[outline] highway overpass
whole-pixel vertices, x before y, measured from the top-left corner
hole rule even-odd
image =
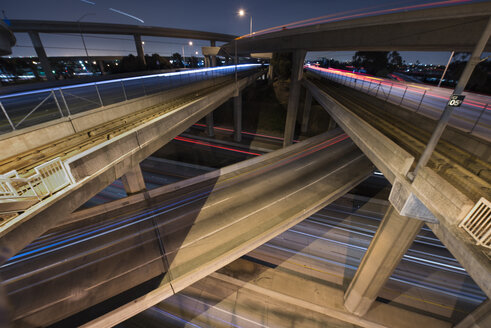
[[[366,251],[358,252],[356,269],[348,266],[341,270],[351,272],[341,277],[343,288],[330,288],[332,281],[319,286],[275,268],[284,258],[274,262],[270,253],[251,266],[240,261],[208,277],[190,290],[227,286],[233,295],[240,295],[240,289],[273,298],[275,304],[291,304],[359,326],[404,326],[408,322],[394,322],[407,315],[420,325],[447,327],[456,322],[435,313],[421,316],[419,310],[398,311],[380,299],[385,287],[424,225],[428,226],[455,257],[480,288],[480,301],[491,295],[489,251],[489,241],[479,242],[459,226],[465,216],[473,218],[485,213],[489,194],[489,142],[452,129],[443,138],[430,160],[415,176],[411,175],[435,125],[398,104],[350,89],[309,73],[303,76],[305,52],[315,50],[469,50],[479,43],[471,62],[476,63],[482,50],[489,51],[489,33],[482,33],[489,25],[491,9],[486,2],[366,17],[282,30],[239,39],[223,47],[231,55],[237,45],[239,55],[263,52],[293,52],[291,84],[282,150],[241,163],[229,168],[166,187],[163,199],[155,192],[142,190],[138,163],[166,142],[228,98],[240,99],[239,89],[255,79],[255,75],[235,81],[224,78],[209,88],[207,94],[180,93],[178,97],[189,110],[161,112],[155,107],[141,107],[151,112],[155,109],[155,118],[119,135],[103,134],[108,140],[88,147],[80,155],[70,156],[67,164],[74,171],[70,176],[79,186],[46,198],[55,205],[45,208],[46,202],[5,224],[0,243],[4,261],[8,260],[4,275],[10,300],[18,306],[15,316],[17,324],[52,323],[153,278],[156,285],[88,323],[88,327],[111,326],[162,301],[271,239],[312,214],[359,182],[376,166],[393,186],[383,209],[383,217]],[[20,257],[29,257],[32,251],[40,256],[26,265],[27,274],[13,256],[37,236],[49,229],[71,221],[69,214],[103,187],[122,176],[134,196],[105,207],[92,220],[111,218],[124,225],[93,244],[81,234],[81,243],[87,242],[84,254],[79,249],[66,247],[45,257],[42,247],[50,247],[49,236],[28,247]],[[312,97],[325,109],[346,135],[337,130],[293,145],[301,87],[308,89],[305,108],[309,109]],[[474,320],[489,320],[489,302],[485,302],[461,322],[461,328]],[[57,263],[65,250],[72,261],[63,262],[60,276],[57,267],[45,263]],[[47,298],[24,301],[33,289],[38,295],[45,288],[51,292],[42,294]],[[90,266],[78,268],[86,253],[92,261]],[[170,112],[176,115],[170,126],[163,123]],[[93,121],[105,117],[94,112]],[[413,282],[428,269],[416,273]],[[242,275],[249,270],[251,282]],[[388,90],[379,84],[376,92]],[[173,122],[181,122],[178,128],[171,128]],[[127,227],[130,238],[122,237]],[[172,217],[166,217],[168,211],[176,211]],[[304,293],[316,296],[308,301]],[[158,104],[164,99],[153,96]],[[453,270],[463,272],[456,266],[450,265]],[[119,240],[128,243],[119,248]],[[139,218],[151,219],[140,224]],[[459,137],[449,141],[448,135]],[[73,276],[80,283],[75,287]],[[105,257],[113,259],[99,263]],[[458,39],[449,38],[454,32]]]
[[[151,279],[159,276],[159,285],[147,294],[93,321],[90,326],[112,326],[154,305],[250,251],[299,222],[342,195],[371,174],[373,166],[345,135],[338,130],[315,137],[286,148],[190,179],[146,192],[143,198],[138,195],[125,201],[111,213],[104,209],[79,223],[112,217],[98,228],[82,228],[77,237],[67,239],[64,233],[37,242],[3,266],[2,275],[9,298],[15,308],[14,323],[18,326],[51,324]],[[26,297],[33,294],[45,296],[34,298]],[[258,183],[267,180],[268,186]],[[80,254],[81,247],[87,250]],[[62,258],[63,265],[57,265]]]

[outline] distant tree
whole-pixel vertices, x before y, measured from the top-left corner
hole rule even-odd
[[[357,51],[353,57],[353,66],[359,69],[363,68],[370,74],[374,75],[385,76],[388,72],[388,63],[389,65],[388,56],[389,52],[384,52],[362,51]]]
[[[147,69],[151,70],[166,69],[171,68],[172,66],[169,61],[165,58],[155,53],[150,56],[144,56],[146,57],[146,61]]]
[[[393,51],[388,54],[388,61],[390,70],[393,71],[397,69],[403,65],[403,61],[401,56],[400,55],[397,51]]]
[[[123,57],[119,66],[118,72],[131,72],[135,71],[144,70],[145,66],[139,61],[137,57],[131,54],[127,56]]]
[[[189,61],[189,65],[187,65],[191,68],[196,68],[198,67],[198,63],[199,61],[197,57],[193,56],[191,57],[190,57]]]
[[[491,60],[485,60],[487,61],[480,62],[475,68],[466,86],[466,90],[491,94],[491,77],[489,73],[491,70]],[[459,80],[467,62],[470,58],[470,53],[455,53],[453,62],[449,66],[447,74],[445,79],[450,79],[456,82]]]
[[[172,67],[177,68],[183,68],[184,66],[183,59],[181,55],[181,54],[177,53],[172,54],[171,58],[172,62]]]

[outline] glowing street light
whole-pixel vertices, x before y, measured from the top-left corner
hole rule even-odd
[[[249,35],[252,36],[252,32],[253,20],[252,15],[250,15],[243,9],[240,9],[237,13],[238,15],[242,17],[248,15],[249,15],[250,18],[250,31]]]
[[[189,46],[192,46],[194,44],[192,43],[194,42],[190,41],[188,42]]]

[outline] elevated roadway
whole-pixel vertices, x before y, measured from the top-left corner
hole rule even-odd
[[[8,149],[15,150],[20,154],[3,160],[3,171],[6,172],[14,168],[21,172],[29,174],[36,162],[44,162],[54,157],[61,157],[65,159],[64,164],[69,170],[72,183],[55,194],[32,206],[20,215],[3,223],[1,231],[0,243],[5,246],[3,255],[6,260],[44,232],[57,225],[68,215],[105,187],[110,184],[204,116],[254,81],[260,73],[254,73],[234,83],[230,83],[234,79],[225,77],[221,80],[199,82],[188,87],[157,94],[81,114],[69,120],[60,120],[34,129],[24,134],[2,140]],[[43,135],[44,139],[40,141],[39,135]]]
[[[397,11],[397,9],[391,11],[349,15],[345,17],[326,19],[319,22],[312,20],[307,20],[298,24],[288,24],[277,29],[270,29],[242,37],[232,42],[222,47],[229,53],[233,55],[236,47],[239,55],[247,55],[251,53],[274,52],[289,52],[300,49],[307,51],[388,51],[394,50],[401,51],[450,51],[471,52],[485,27],[491,14],[491,7],[487,1],[478,3],[462,4],[433,8],[414,10],[399,8],[400,12],[386,13]],[[488,42],[484,51],[491,52],[491,42]]]
[[[406,214],[426,220],[435,234],[449,249],[487,295],[491,295],[491,286],[488,278],[491,273],[491,265],[485,247],[476,246],[471,238],[457,226],[481,196],[490,200],[489,174],[491,170],[489,162],[480,159],[466,150],[444,141],[440,142],[428,166],[423,169],[413,182],[409,181],[406,176],[414,166],[414,161],[422,152],[430,133],[421,128],[418,122],[425,120],[414,114],[404,116],[400,108],[390,109],[396,106],[379,99],[326,80],[308,80],[303,81],[313,96],[348,134],[393,185],[390,199],[392,204],[402,210],[404,205],[413,195],[421,201],[424,207],[420,212],[410,212]]]
[[[1,268],[4,285],[15,310],[14,319],[17,326],[52,323],[120,293],[155,277],[159,277],[157,286],[147,294],[116,309],[88,324],[90,326],[107,326],[114,325],[154,305],[253,249],[314,213],[352,188],[372,173],[373,166],[345,135],[336,130],[280,150],[184,181],[129,197],[127,201],[109,211],[105,206],[98,215],[93,213],[92,222],[101,221],[97,226],[86,227],[83,223],[75,235],[70,236],[62,232],[47,235],[14,257]],[[45,296],[36,298],[26,297],[33,294]]]
[[[439,119],[444,108],[452,93],[451,89],[437,87],[425,84],[401,82],[339,69],[329,69],[313,66],[306,66],[306,69],[325,78],[366,93],[388,102],[410,110],[427,117],[434,121]],[[452,142],[459,142],[457,138],[470,140],[469,135],[491,142],[491,97],[470,92],[464,92],[465,98],[462,104],[452,115],[448,125],[461,131],[460,135],[452,129],[445,131],[444,139],[453,139]],[[466,149],[470,151],[475,151],[476,155],[487,160],[491,158],[491,152],[486,153],[486,148],[482,144],[480,149]]]
[[[129,35],[140,35],[162,37],[180,38],[202,40],[210,40],[224,42],[232,40],[235,36],[227,34],[221,33],[162,27],[157,27],[138,25],[101,23],[80,22],[58,21],[26,20],[19,20],[15,19],[11,21],[11,30],[14,32],[28,32],[35,31],[39,33],[69,33],[106,34]]]
[[[150,310],[123,323],[123,327],[133,327],[144,322],[149,325],[179,319],[198,325],[225,326],[230,323],[254,327],[273,326],[286,326],[294,320],[295,327],[304,327],[321,326],[361,325],[367,327],[413,327],[418,324],[426,324],[432,327],[449,327],[458,322],[477,307],[486,297],[427,227],[423,228],[382,290],[373,310],[362,318],[351,315],[337,304],[342,304],[342,292],[353,277],[389,203],[381,197],[387,196],[387,192],[382,192],[376,197],[365,197],[354,194],[347,194],[318,212],[234,262],[160,303]],[[287,281],[300,281],[299,287]],[[395,316],[381,315],[388,312],[398,314]],[[288,309],[296,309],[295,313],[289,313]],[[344,324],[335,320],[345,320]],[[319,290],[325,291],[325,297]],[[313,288],[319,292],[311,292]],[[255,299],[251,303],[249,297]]]

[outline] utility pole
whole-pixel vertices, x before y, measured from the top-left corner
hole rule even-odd
[[[425,149],[420,158],[414,171],[409,173],[407,177],[411,180],[414,180],[419,170],[427,164],[449,120],[455,106],[452,106],[452,96],[460,96],[464,90],[476,65],[482,61],[480,57],[491,35],[491,17],[489,17],[487,24],[473,51],[471,57],[467,63],[455,89],[444,110],[430,139]]]

